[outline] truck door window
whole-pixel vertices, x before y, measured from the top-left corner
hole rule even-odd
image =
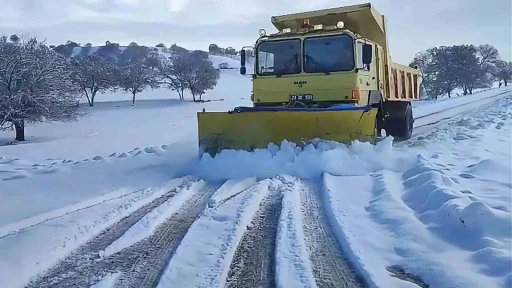
[[[274,75],[297,74],[301,73],[300,52],[300,46],[301,44],[300,39],[293,39],[289,40],[283,40],[263,42],[258,45],[257,50],[257,74],[262,75]]]
[[[356,42],[356,67],[365,71],[369,71],[370,70],[370,66],[368,65],[364,65],[363,62],[363,47],[364,43],[362,42]]]
[[[304,39],[304,71],[307,73],[321,73],[326,72],[349,71],[353,69],[355,65],[354,54],[354,42],[352,37],[346,34],[341,35],[317,37]]]

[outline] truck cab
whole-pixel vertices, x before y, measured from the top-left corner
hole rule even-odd
[[[301,106],[322,107],[343,103],[361,106],[378,103],[384,92],[385,70],[386,63],[384,47],[374,40],[380,40],[370,28],[381,25],[375,18],[371,9],[364,4],[334,9],[293,14],[272,17],[272,22],[279,31],[269,35],[262,29],[254,47],[255,55],[253,78],[253,106],[265,106],[288,105],[299,102]],[[245,75],[246,69],[242,64],[241,73]],[[365,37],[359,33],[372,37]]]
[[[320,24],[312,26],[305,21],[304,28],[298,31],[287,28],[273,35],[260,37],[255,46],[255,61],[253,79],[253,101],[255,106],[273,106],[299,102],[303,105],[314,107],[322,107],[342,103],[361,105],[368,105],[366,94],[362,95],[360,91],[377,90],[378,82],[377,66],[374,61],[378,58],[373,55],[377,46],[372,42],[345,29],[343,21],[339,21],[335,27],[325,27]]]

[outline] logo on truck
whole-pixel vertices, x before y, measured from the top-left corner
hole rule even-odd
[[[302,86],[307,84],[307,81],[294,81],[294,85],[297,85],[299,87],[304,87]]]

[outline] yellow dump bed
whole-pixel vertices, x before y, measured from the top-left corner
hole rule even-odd
[[[391,100],[405,100],[409,101],[414,100],[419,100],[420,86],[419,88],[420,81],[419,74],[418,70],[407,66],[392,62],[391,63],[391,70],[390,81],[388,81],[385,88],[388,89],[385,94],[385,98]]]

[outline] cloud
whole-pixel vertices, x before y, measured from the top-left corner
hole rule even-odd
[[[146,45],[153,45],[162,42],[168,45],[175,43],[193,49],[206,49],[210,43],[216,43],[222,46],[240,47],[254,43],[259,28],[264,28],[268,31],[274,31],[270,20],[271,16],[332,7],[369,2],[364,0],[340,0],[333,2],[328,0],[127,0],[0,0],[0,5],[3,14],[0,18],[0,35],[30,34],[45,38],[52,43],[62,43],[68,40],[72,40],[83,43],[103,44],[106,40],[127,44],[133,41]],[[415,53],[433,46],[460,44],[480,44],[487,43],[497,46],[505,60],[510,60],[512,48],[512,3],[508,0],[496,0],[492,2],[457,0],[423,0],[419,1],[401,0],[376,0],[372,2],[380,12],[387,16],[390,46],[393,60],[405,64],[411,60]]]

